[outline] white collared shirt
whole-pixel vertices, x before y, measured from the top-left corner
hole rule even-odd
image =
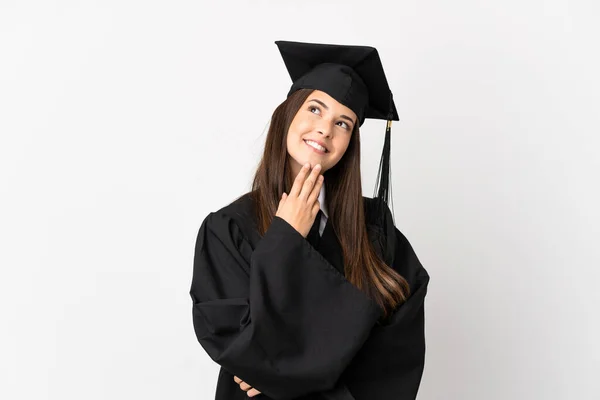
[[[319,204],[320,202],[320,209],[323,213],[321,219],[319,227],[319,232],[320,236],[322,236],[328,217],[328,213],[326,204],[325,199],[325,187],[324,183],[321,187],[320,192],[318,198]]]

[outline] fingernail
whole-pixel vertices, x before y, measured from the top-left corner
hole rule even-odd
[[[306,163],[304,166],[304,168],[309,168],[310,167],[310,163]]]
[[[320,169],[321,167],[320,163],[319,165],[318,163],[315,167],[315,169]]]

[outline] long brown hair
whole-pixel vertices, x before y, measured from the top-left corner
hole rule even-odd
[[[406,279],[389,266],[379,257],[368,238],[363,203],[360,164],[360,138],[358,124],[355,124],[347,150],[340,160],[335,166],[324,173],[324,179],[329,220],[343,250],[344,267],[346,279],[373,299],[383,310],[383,318],[387,317],[395,307],[404,302],[409,295],[410,289]],[[293,119],[313,89],[300,89],[292,94],[276,108],[272,116],[262,157],[254,177],[252,188],[260,234],[264,235],[276,213],[281,196],[283,192],[289,193],[295,177],[291,177],[287,147],[287,133]]]

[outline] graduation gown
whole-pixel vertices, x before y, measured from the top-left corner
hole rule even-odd
[[[384,322],[379,321],[382,311],[373,301],[345,278],[340,244],[328,220],[317,249],[282,218],[275,217],[264,236],[260,238],[253,215],[253,201],[248,192],[239,199],[206,217],[199,228],[195,249],[193,275],[190,293],[193,303],[193,325],[198,341],[211,358],[221,366],[215,400],[249,399],[233,378],[237,376],[262,393],[256,399],[347,400],[387,399],[404,400],[415,399],[424,367],[425,346],[424,327],[424,303],[429,277],[406,238],[395,226],[388,208],[384,218],[374,213],[375,199],[363,197],[369,238],[380,256],[410,282],[411,296]]]

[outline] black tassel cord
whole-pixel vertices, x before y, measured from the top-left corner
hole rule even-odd
[[[390,169],[391,137],[391,131],[393,116],[393,109],[392,94],[390,91],[390,96],[389,111],[388,115],[383,149],[378,172],[375,191],[377,194],[376,196],[383,207],[383,202],[389,206],[392,201],[391,190],[391,173]],[[393,211],[393,206],[389,208]],[[382,214],[383,216],[383,210],[381,210]]]

